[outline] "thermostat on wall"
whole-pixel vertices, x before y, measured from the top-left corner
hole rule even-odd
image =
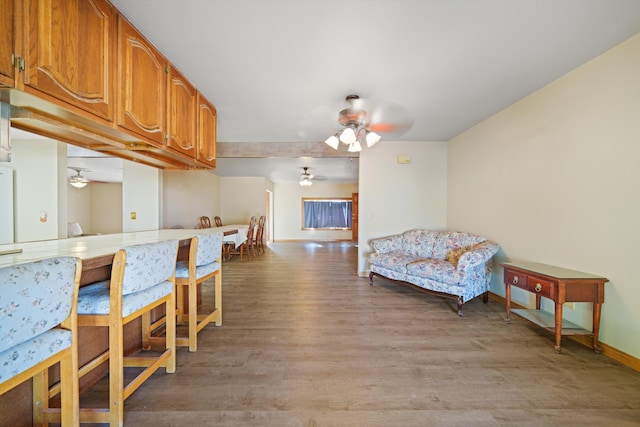
[[[398,158],[398,164],[411,164],[411,156],[405,155],[399,155]]]

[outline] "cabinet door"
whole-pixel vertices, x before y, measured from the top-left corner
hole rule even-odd
[[[169,71],[168,135],[167,146],[181,153],[183,153],[195,159],[196,132],[197,96],[197,92],[187,79],[183,76],[171,65]]]
[[[166,132],[166,81],[168,69],[168,62],[121,14],[118,18],[118,41],[119,73],[118,124],[125,129],[136,133],[160,145],[164,145]]]
[[[198,122],[197,149],[196,158],[198,162],[208,167],[215,168],[216,164],[216,109],[209,101],[200,94],[198,94]]]
[[[115,80],[115,60],[116,10],[105,0],[25,0],[24,4],[25,22],[23,55],[25,60],[24,87],[26,91],[46,94],[73,105],[109,121],[113,121],[113,106],[112,97]]]
[[[12,56],[15,52],[14,47],[14,39],[15,35],[14,28],[14,0],[4,0],[0,2],[0,25],[3,35],[0,39],[0,86],[14,86],[14,78],[15,68],[12,62]]]

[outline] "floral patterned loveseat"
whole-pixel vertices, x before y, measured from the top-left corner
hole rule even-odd
[[[425,291],[456,300],[458,315],[462,317],[462,307],[464,303],[482,294],[484,302],[488,302],[488,292],[491,275],[491,259],[499,249],[499,245],[480,236],[471,233],[451,231],[435,231],[418,229],[407,231],[401,234],[375,239],[370,243],[374,252],[369,255],[368,260],[371,267],[369,277],[370,285],[373,285],[373,277],[377,275],[384,278],[407,283]]]

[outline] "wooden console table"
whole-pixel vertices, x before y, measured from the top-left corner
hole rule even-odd
[[[555,332],[555,349],[556,353],[561,353],[561,335],[592,335],[594,352],[601,353],[598,343],[599,328],[601,313],[601,308],[604,301],[604,283],[609,280],[603,277],[543,264],[523,262],[500,264],[504,269],[505,297],[506,301],[506,322],[510,321],[511,311],[526,319]],[[592,331],[586,330],[562,318],[564,302],[593,302],[593,316]],[[536,297],[536,310],[520,309],[511,310],[511,286],[515,286],[521,289],[534,293]],[[555,302],[555,315],[540,310],[541,297],[549,298]]]

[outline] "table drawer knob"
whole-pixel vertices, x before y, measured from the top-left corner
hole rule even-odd
[[[512,280],[512,283],[515,285],[517,285],[519,281],[519,280],[518,276],[514,276]]]
[[[539,283],[537,283],[534,288],[536,292],[540,292],[542,289],[542,285]]]

